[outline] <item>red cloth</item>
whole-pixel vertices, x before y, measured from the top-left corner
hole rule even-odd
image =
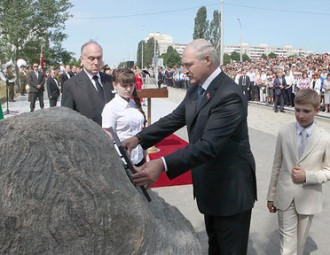
[[[135,74],[136,82],[135,81],[136,88],[137,90],[141,90],[142,88],[143,83],[142,76],[142,75],[137,73]],[[140,102],[143,102],[143,98],[140,98]]]
[[[155,145],[155,147],[159,149],[160,151],[155,153],[151,153],[150,152],[149,157],[151,160],[159,158],[166,155],[170,154],[183,147],[187,145],[188,143],[174,134],[172,134]],[[162,174],[158,180],[151,186],[152,188],[159,187],[172,186],[183,185],[192,184],[192,182],[191,171],[189,170],[183,174],[171,180],[167,177],[166,173],[162,173]]]

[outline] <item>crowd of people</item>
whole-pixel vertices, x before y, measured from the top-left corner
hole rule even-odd
[[[329,84],[330,82],[330,57],[326,54],[316,54],[303,57],[273,58],[259,59],[243,62],[236,62],[221,66],[221,69],[239,85],[241,86],[248,101],[257,101],[273,105],[279,103],[283,112],[283,106],[294,107],[294,101],[295,95],[299,90],[309,88],[313,89],[320,95],[321,103],[321,111],[329,112],[330,90]],[[182,66],[178,67],[170,67],[160,68],[161,74],[158,76],[162,79],[161,83],[168,86],[187,89],[190,85],[189,80],[186,75]],[[277,111],[277,104],[273,109]],[[275,89],[278,85],[283,87]]]

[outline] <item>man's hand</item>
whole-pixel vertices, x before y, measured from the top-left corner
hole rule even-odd
[[[139,144],[139,140],[137,136],[132,136],[134,137],[131,137],[122,141],[123,146],[125,147],[129,155],[131,153],[132,149],[133,149]]]
[[[135,170],[136,168],[137,173],[133,174],[134,185],[135,184],[139,186],[144,186],[147,188],[151,186],[159,177],[164,170],[164,167],[162,159],[157,159],[155,160],[149,161],[144,164],[140,167],[136,167]]]
[[[269,201],[267,202],[267,206],[268,208],[270,213],[276,213],[277,209],[274,205],[274,202],[273,201]]]
[[[293,182],[297,184],[300,183],[304,183],[306,180],[306,175],[305,171],[301,166],[297,165],[293,167],[292,172],[292,178]]]

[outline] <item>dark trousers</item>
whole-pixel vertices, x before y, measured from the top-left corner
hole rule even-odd
[[[248,242],[252,208],[251,209],[236,215],[230,216],[210,216],[204,215],[206,230],[208,236],[209,250],[209,255],[246,255],[247,253]]]
[[[285,101],[285,105],[289,106],[293,106],[292,101],[292,87],[291,87],[285,90],[285,99],[284,97]]]
[[[57,105],[58,97],[53,97],[49,99],[50,108],[51,107],[55,107]]]
[[[15,83],[10,83],[8,84],[9,88],[9,100],[14,100],[15,92]]]
[[[278,111],[278,100],[280,103],[280,110],[283,111],[284,111],[284,92],[280,92],[282,93],[278,95],[277,96],[275,92],[274,95],[275,93],[274,103],[274,111]]]
[[[250,89],[249,85],[242,85],[243,92],[246,97],[247,101],[250,101],[251,98],[250,93]]]
[[[37,92],[32,92],[28,93],[30,94],[30,110],[33,111],[34,111],[35,107],[35,103],[38,97],[39,101],[39,104],[41,109],[45,108],[44,107],[43,92],[44,91],[39,91]]]

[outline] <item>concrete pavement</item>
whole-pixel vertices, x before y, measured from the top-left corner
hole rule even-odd
[[[266,195],[269,182],[277,132],[280,126],[290,122],[294,121],[294,115],[292,109],[286,109],[286,113],[274,113],[271,107],[267,107],[256,103],[250,103],[248,121],[251,146],[256,160],[257,168],[258,199],[253,210],[248,253],[249,255],[260,254],[267,254],[272,255],[279,254],[279,239],[277,219],[277,215],[268,213],[266,206]],[[192,195],[192,185],[157,188],[153,189],[170,204],[177,207],[182,213],[192,224],[200,238],[203,249],[203,254],[207,254],[207,239],[204,226],[203,216],[199,213]],[[323,212],[315,216],[313,222],[307,241],[304,255],[308,254],[315,255],[324,255],[329,254],[328,247],[328,238],[330,235],[330,216],[330,184],[323,184],[324,196],[324,208]],[[152,122],[169,113],[174,109],[183,98],[185,94],[184,90],[169,88],[169,98],[163,99],[154,98],[152,101],[151,118]],[[26,97],[20,96],[16,98],[16,102],[9,103],[9,108],[10,114],[4,116],[5,118],[29,111],[29,104]],[[330,131],[330,114],[324,114],[316,119],[318,124]],[[181,129],[175,133],[182,138],[187,140],[187,134],[185,129]],[[49,102],[45,97],[45,108],[49,108]],[[6,112],[6,104],[2,104],[3,111]],[[36,107],[36,111],[40,108],[37,100]]]

